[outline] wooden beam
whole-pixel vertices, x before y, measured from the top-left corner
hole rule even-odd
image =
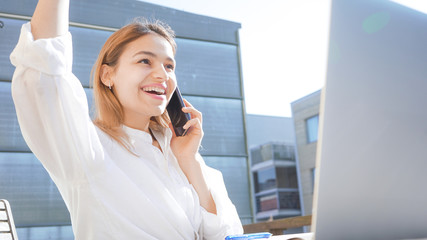
[[[292,217],[288,218],[280,219],[269,221],[250,224],[245,225],[243,226],[244,230],[245,233],[268,232],[272,233],[273,235],[282,234],[284,230],[294,228],[302,227],[311,225],[311,222],[312,216],[310,215],[306,216]]]

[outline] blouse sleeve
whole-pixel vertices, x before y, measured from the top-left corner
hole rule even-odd
[[[90,118],[86,96],[80,81],[72,73],[72,42],[70,33],[55,38],[33,40],[30,23],[26,23],[22,27],[18,43],[10,57],[12,63],[16,68],[12,81],[12,94],[22,134],[26,142],[35,155],[42,163],[52,177],[67,180],[74,180],[81,179],[90,168],[94,168],[96,159],[103,160],[103,154],[95,128]]]
[[[234,205],[229,198],[223,179],[222,172],[206,166],[203,161],[204,166],[203,171],[206,177],[207,183],[214,201],[216,205],[217,213],[216,215],[209,212],[202,208],[202,221],[203,235],[204,239],[209,240],[225,239],[225,237],[229,235],[242,234],[243,230],[241,222],[236,209]]]

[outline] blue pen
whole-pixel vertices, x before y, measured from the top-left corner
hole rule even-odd
[[[226,237],[225,240],[243,240],[260,239],[266,239],[270,238],[272,234],[267,232],[263,232],[259,233],[246,234],[240,235],[231,235]]]

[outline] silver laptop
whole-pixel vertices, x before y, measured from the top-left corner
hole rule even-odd
[[[390,1],[382,0],[333,0],[332,4],[330,32],[330,51],[327,70],[327,79],[322,95],[317,156],[316,181],[312,230],[316,240],[367,239],[404,239],[427,238],[427,15]]]

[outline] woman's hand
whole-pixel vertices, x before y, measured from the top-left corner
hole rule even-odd
[[[179,137],[176,136],[173,130],[172,124],[169,125],[173,133],[173,136],[171,142],[171,148],[180,165],[186,162],[190,161],[195,160],[197,154],[204,134],[202,126],[202,113],[195,109],[188,101],[184,99],[184,102],[186,106],[181,110],[186,113],[190,113],[191,119],[185,124],[183,128],[187,130],[187,134],[185,136]]]

